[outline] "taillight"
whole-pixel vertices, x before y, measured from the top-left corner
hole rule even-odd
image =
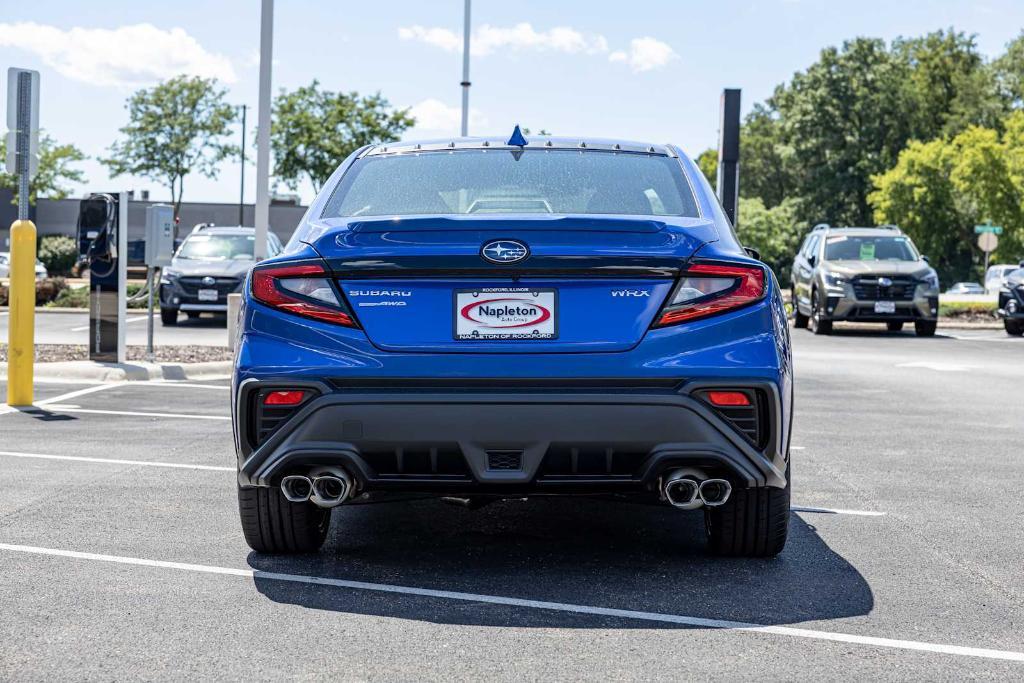
[[[707,391],[706,395],[711,404],[717,407],[729,407],[750,406],[751,402],[746,393],[738,391]]]
[[[295,406],[301,404],[305,397],[305,392],[301,390],[277,390],[264,394],[263,401],[264,405],[273,406]]]
[[[343,305],[327,277],[312,277],[326,275],[324,268],[316,263],[289,266],[257,268],[252,271],[252,295],[257,301],[273,308],[306,317],[349,327],[358,327],[353,318]]]
[[[736,309],[761,300],[765,291],[765,272],[760,266],[707,264],[694,264],[687,268],[673,294],[658,318],[655,327],[665,326],[692,320]]]

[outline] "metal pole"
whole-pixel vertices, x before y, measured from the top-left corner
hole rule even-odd
[[[261,23],[257,136],[257,172],[255,218],[255,237],[254,254],[257,261],[267,257],[267,238],[269,230],[269,215],[270,197],[269,192],[271,105],[271,74],[273,23],[273,0],[262,0]]]
[[[241,153],[241,174],[240,185],[239,208],[239,215],[238,222],[239,226],[244,225],[244,194],[246,150],[246,121],[247,105],[243,104],[242,109]]]
[[[151,363],[154,362],[154,289],[156,285],[156,271],[155,267],[150,266],[148,270],[148,301],[147,346],[147,361]]]
[[[471,0],[465,0],[464,17],[463,71],[461,85],[462,89],[461,136],[468,136],[469,104],[470,72],[469,73],[470,64]]]
[[[36,227],[28,218],[29,208],[30,127],[31,115],[31,74],[22,71],[17,78],[17,129],[15,137],[16,169],[19,177],[18,220],[12,224],[10,232],[10,248],[7,391],[7,404],[13,406],[29,406],[34,401],[34,331]]]

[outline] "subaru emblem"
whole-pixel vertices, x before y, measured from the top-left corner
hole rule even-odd
[[[486,243],[482,246],[480,254],[483,259],[492,263],[501,264],[508,264],[520,262],[528,257],[530,252],[526,244],[515,240],[495,240]]]
[[[887,277],[878,277],[877,284],[881,287],[889,287],[894,283],[891,279]]]
[[[201,283],[205,286],[212,286],[216,284],[215,278],[208,276],[202,277]]]

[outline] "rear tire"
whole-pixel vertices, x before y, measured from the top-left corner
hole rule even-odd
[[[822,319],[821,314],[821,307],[818,292],[813,290],[811,300],[811,314],[809,320],[809,329],[816,335],[827,335],[831,334],[833,326],[833,321]]]
[[[905,324],[901,321],[891,321],[886,323],[888,331],[893,332],[898,332],[902,330]]]
[[[771,557],[782,551],[787,541],[790,511],[790,486],[787,467],[787,486],[783,489],[770,487],[734,489],[725,505],[705,509],[705,523],[709,546],[713,553],[726,556]]]
[[[311,503],[293,503],[287,500],[277,487],[239,488],[238,492],[239,510],[244,537],[249,546],[257,552],[272,554],[308,553],[316,552],[326,540],[331,510],[320,508]]]
[[[164,326],[176,326],[178,318],[179,309],[161,307],[160,309],[161,321]]]
[[[1004,318],[1004,327],[1007,334],[1013,336],[1020,336],[1024,335],[1024,321],[1020,320],[1013,320]]]
[[[926,337],[934,336],[937,326],[937,321],[933,320],[920,320],[915,322],[915,332],[917,336]]]

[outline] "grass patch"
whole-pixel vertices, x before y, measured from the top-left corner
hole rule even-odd
[[[991,302],[950,301],[948,302],[940,302],[939,309],[939,316],[943,318],[978,322],[995,320],[996,304]]]

